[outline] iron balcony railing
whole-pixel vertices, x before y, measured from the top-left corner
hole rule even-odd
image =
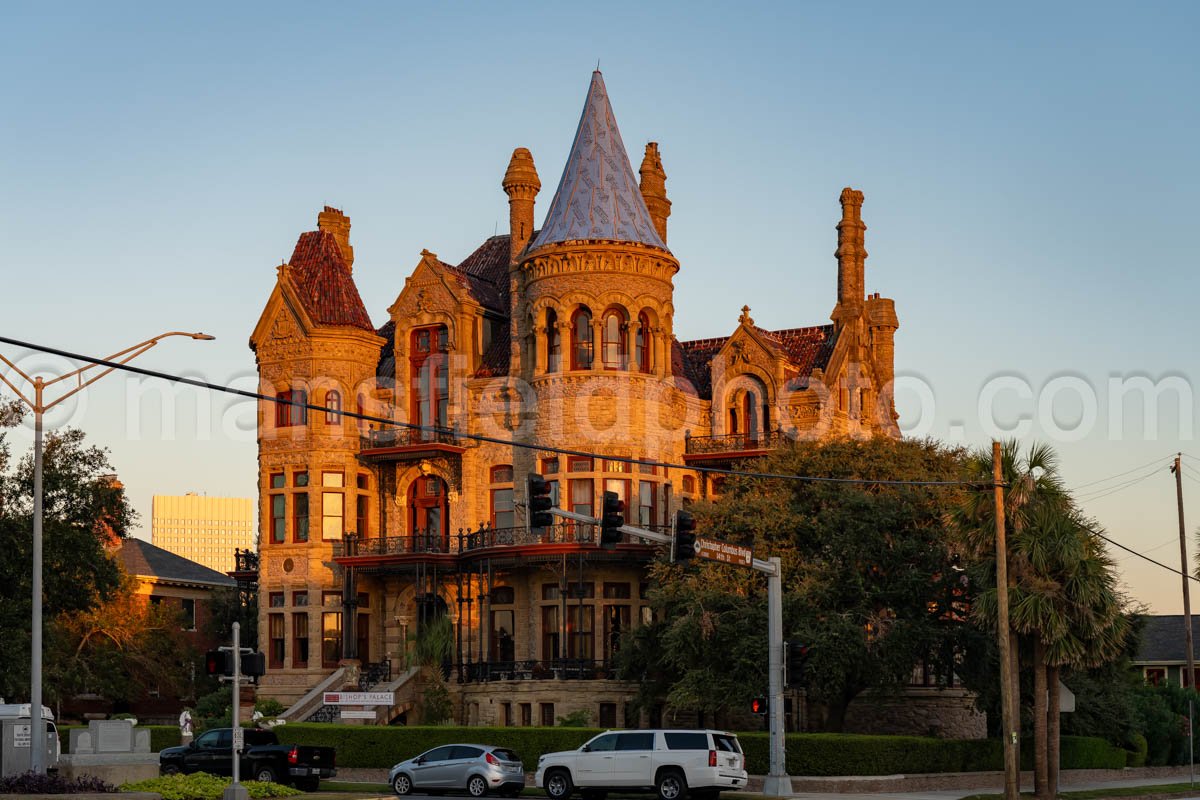
[[[452,432],[423,430],[407,428],[389,428],[391,429],[370,430],[360,437],[360,449],[365,450],[412,446],[416,446],[433,443],[451,445],[459,445],[463,444]]]
[[[609,662],[591,659],[562,658],[564,659],[477,662],[460,664],[460,674],[465,682],[482,682],[504,680],[587,680],[610,679],[617,677],[615,670]]]
[[[364,537],[348,536],[339,541],[331,542],[333,557],[347,556],[462,553],[488,549],[549,544],[595,544],[598,540],[596,525],[569,521],[545,527],[528,530],[523,527],[490,528],[482,527],[474,531],[460,531],[454,536],[422,534],[381,537]],[[643,527],[662,533],[670,532],[670,525],[648,525]],[[622,535],[621,543],[644,543],[635,536]]]
[[[715,436],[688,436],[685,440],[685,453],[690,455],[699,454],[711,454],[776,449],[792,441],[791,437],[781,431],[777,430],[768,432],[731,434]]]

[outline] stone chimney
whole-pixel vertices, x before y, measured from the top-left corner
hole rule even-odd
[[[662,164],[657,142],[651,142],[646,145],[644,159],[640,168],[640,190],[656,230],[663,242],[667,241],[667,220],[671,212],[671,202],[667,197],[665,186],[666,176]]]
[[[351,225],[350,218],[340,210],[326,205],[323,211],[318,214],[318,226],[319,230],[328,232],[334,235],[348,269],[352,271],[352,267],[354,258],[353,249],[349,242],[349,238]]]
[[[838,283],[837,304],[831,317],[836,322],[861,315],[865,297],[865,260],[868,254],[865,248],[865,233],[866,227],[861,218],[861,208],[865,198],[862,192],[848,187],[841,192],[842,219],[838,224],[838,245],[835,255],[838,261]]]
[[[531,153],[527,148],[520,147],[514,150],[502,183],[502,187],[509,198],[510,212],[510,263],[515,263],[533,235],[535,200],[541,186]]]

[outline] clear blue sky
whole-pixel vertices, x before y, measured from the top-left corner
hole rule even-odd
[[[1001,422],[1032,413],[1033,435],[1057,444],[1069,484],[1086,484],[1162,457],[1162,470],[1133,485],[1084,504],[1120,541],[1176,564],[1174,490],[1164,457],[1180,450],[1198,455],[1195,403],[1163,414],[1156,435],[1144,437],[1138,416],[1127,417],[1122,438],[1109,436],[1108,377],[1179,376],[1189,388],[1198,384],[1196,218],[1200,207],[1198,7],[1191,3],[1128,4],[604,4],[218,4],[165,7],[149,3],[8,5],[0,31],[0,263],[3,276],[0,333],[102,355],[166,329],[203,329],[217,342],[167,341],[138,363],[224,381],[254,373],[247,338],[273,286],[275,269],[326,202],[352,216],[356,280],[378,324],[425,246],[455,264],[508,219],[500,180],[513,147],[530,147],[544,182],[538,216],[548,207],[597,59],[636,168],[644,141],[660,141],[673,208],[668,241],[678,258],[675,332],[683,339],[729,334],[744,303],[761,326],[779,328],[825,322],[834,302],[837,195],[848,184],[866,192],[868,290],[895,298],[902,325],[897,338],[897,370],[923,380],[936,404],[930,434],[973,445],[988,441],[976,408],[982,385],[995,376],[1017,375],[1034,389],[1033,402],[1002,394]],[[91,393],[74,421],[107,447],[146,522],[154,492],[252,496],[256,466],[252,433],[231,439],[218,421],[197,438],[191,392],[180,392],[179,431],[163,441],[155,401],[144,401],[141,419],[127,420],[124,378],[109,378]],[[1052,435],[1036,406],[1048,380],[1078,377],[1098,392],[1098,422],[1078,441]],[[1179,610],[1179,578],[1127,559],[1120,562],[1133,596],[1163,612]],[[1069,428],[1083,407],[1065,391],[1049,409]],[[917,425],[917,393],[901,392],[902,425]],[[1200,460],[1193,460],[1184,491],[1200,499]],[[1192,503],[1189,531],[1200,525],[1200,504]]]

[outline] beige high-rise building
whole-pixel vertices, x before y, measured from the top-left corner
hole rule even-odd
[[[256,522],[254,501],[250,498],[210,497],[189,493],[183,496],[153,496],[151,542],[158,547],[222,573],[232,571],[235,567],[234,549],[256,549]]]

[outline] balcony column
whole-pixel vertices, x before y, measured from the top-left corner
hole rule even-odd
[[[591,324],[592,336],[592,369],[603,369],[603,328],[602,319],[593,316]]]
[[[550,331],[549,327],[535,321],[533,328],[534,344],[535,355],[534,360],[535,363],[534,374],[537,375],[545,374],[548,370],[548,339]],[[545,312],[542,312],[542,316],[544,320]]]

